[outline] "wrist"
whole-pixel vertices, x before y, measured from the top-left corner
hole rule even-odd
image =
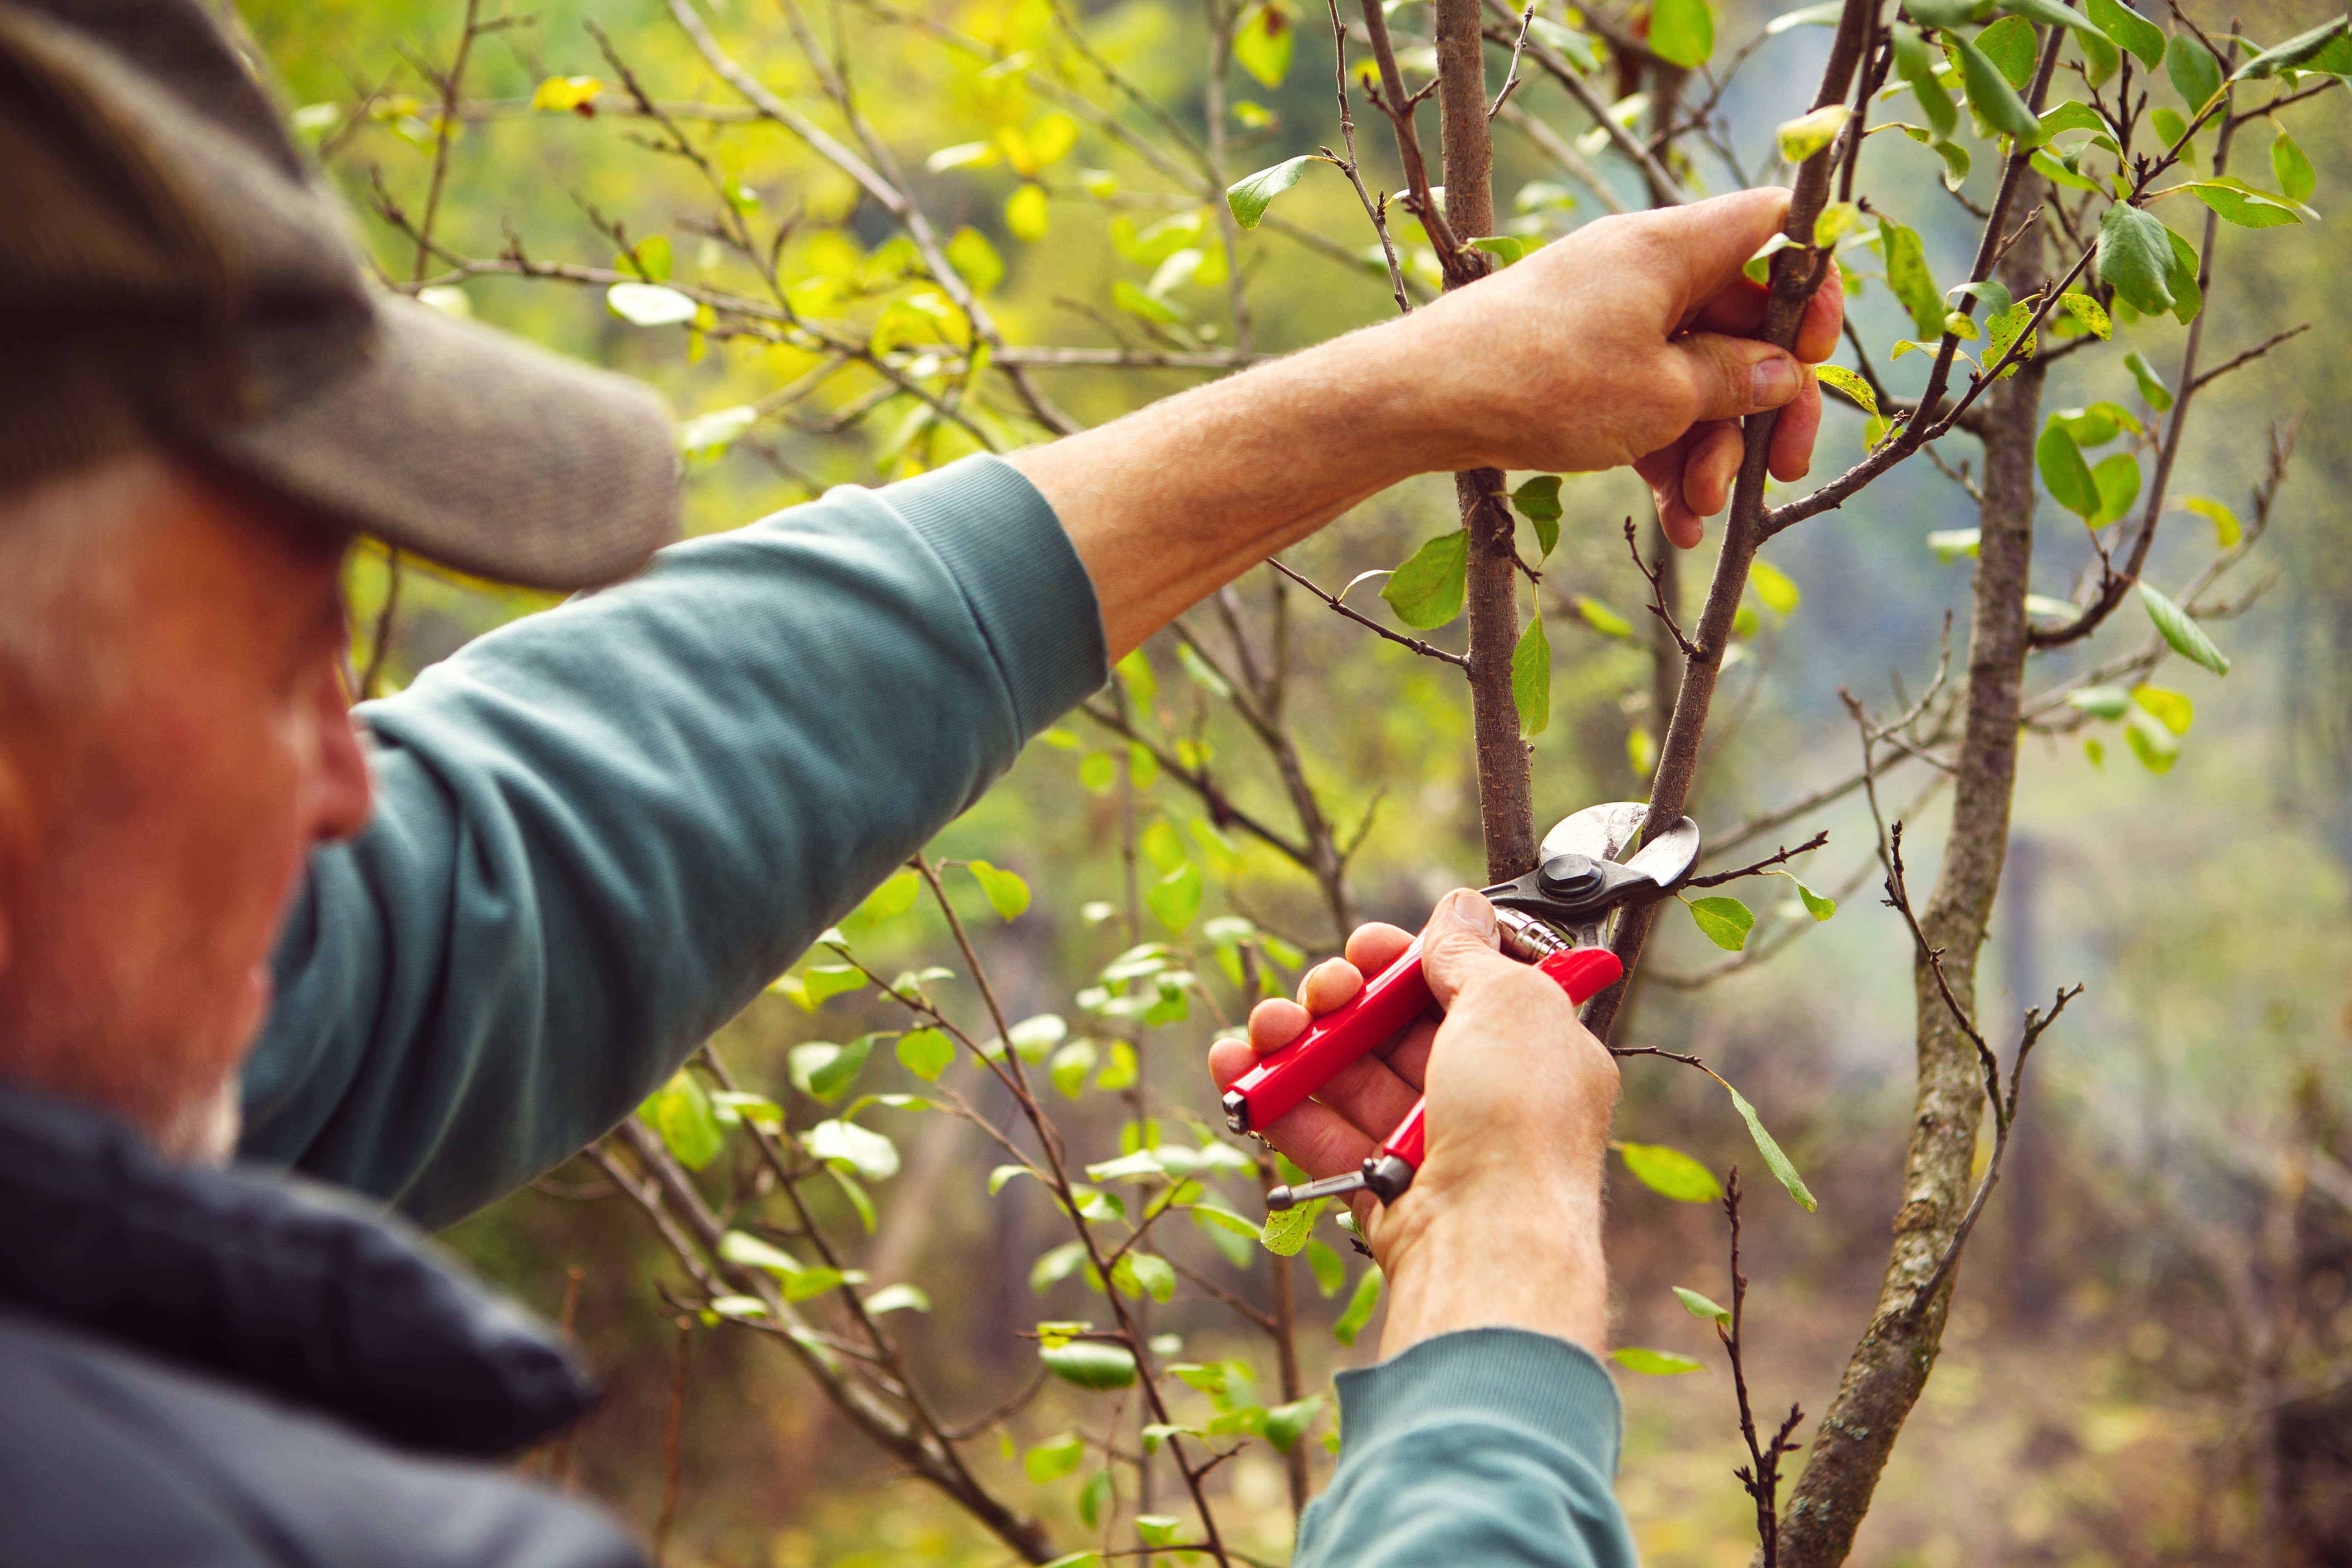
[[[1517,1328],[1552,1335],[1599,1352],[1605,1339],[1607,1287],[1598,1184],[1565,1176],[1548,1183],[1516,1182],[1511,1190],[1488,1193],[1414,1190],[1398,1203],[1379,1239],[1391,1297],[1381,1346],[1384,1357],[1443,1333],[1480,1327]]]

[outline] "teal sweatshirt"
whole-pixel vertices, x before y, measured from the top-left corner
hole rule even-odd
[[[673,546],[637,578],[488,635],[361,714],[373,748],[376,814],[360,838],[317,851],[276,953],[277,1003],[244,1079],[245,1154],[384,1198],[430,1226],[450,1223],[551,1168],[611,1128],[896,866],[974,802],[1033,735],[1105,681],[1104,631],[1090,580],[1046,500],[1007,463],[980,457],[878,491],[843,489],[740,530]],[[1302,1536],[1299,1563],[1611,1565],[1633,1562],[1610,1488],[1618,1431],[1614,1389],[1591,1357],[1543,1336],[1484,1330],[1444,1337],[1341,1382],[1347,1451]]]

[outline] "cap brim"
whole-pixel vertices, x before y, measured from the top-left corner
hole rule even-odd
[[[202,443],[215,458],[341,525],[468,574],[522,585],[570,591],[625,577],[677,531],[678,465],[669,420],[661,400],[645,385],[391,295],[379,299],[380,332],[366,362],[266,416],[210,433]]]

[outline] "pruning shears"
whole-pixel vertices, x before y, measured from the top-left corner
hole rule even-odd
[[[1481,889],[1496,909],[1501,952],[1549,975],[1579,1005],[1621,978],[1622,963],[1602,944],[1603,927],[1619,908],[1663,898],[1686,879],[1700,852],[1700,829],[1687,816],[1645,840],[1626,859],[1618,858],[1643,836],[1650,808],[1642,802],[1619,802],[1591,806],[1560,821],[1541,840],[1537,868],[1516,879]],[[1432,1005],[1418,938],[1345,1005],[1315,1020],[1297,1040],[1264,1058],[1228,1089],[1222,1100],[1228,1125],[1236,1134],[1264,1130],[1411,1022]],[[1267,1193],[1268,1205],[1277,1209],[1366,1188],[1388,1204],[1408,1190],[1424,1156],[1426,1100],[1420,1100],[1360,1171]]]

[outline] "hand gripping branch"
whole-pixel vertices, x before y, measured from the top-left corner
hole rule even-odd
[[[1578,1005],[1618,980],[1622,966],[1601,943],[1607,919],[1621,907],[1662,897],[1686,879],[1700,851],[1699,829],[1685,816],[1620,861],[1646,823],[1648,807],[1642,803],[1620,802],[1589,807],[1561,821],[1542,839],[1537,868],[1510,882],[1482,889],[1497,910],[1501,952],[1553,977]],[[1350,1003],[1315,1020],[1297,1040],[1264,1058],[1229,1089],[1222,1100],[1228,1124],[1236,1132],[1261,1131],[1328,1083],[1339,1072],[1391,1037],[1433,1005],[1417,937],[1399,960],[1369,980]],[[1408,1189],[1424,1155],[1425,1101],[1420,1101],[1360,1171],[1295,1187],[1275,1187],[1266,1199],[1275,1209],[1367,1187],[1387,1204]]]

